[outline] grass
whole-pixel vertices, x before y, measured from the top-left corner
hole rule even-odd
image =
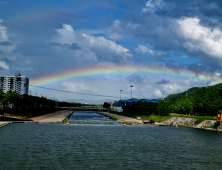
[[[115,118],[110,117],[108,118],[114,121],[117,121],[119,119]]]
[[[5,113],[4,115],[10,117],[18,118],[21,119],[25,119],[25,120],[29,119],[29,117],[25,115],[17,115]]]
[[[73,113],[71,113],[67,118],[63,120],[63,123],[66,124],[68,120],[69,120]]]
[[[134,118],[141,117],[141,119],[151,120],[151,119],[155,121],[156,122],[162,122],[170,118],[175,116],[176,117],[181,117],[194,118],[196,119],[195,124],[198,124],[203,121],[207,119],[210,120],[216,120],[217,118],[218,117],[210,116],[200,116],[186,115],[174,113],[170,113],[168,116],[158,115],[144,115],[136,114],[132,115],[132,114],[112,111],[107,111],[111,113],[120,115]]]
[[[10,113],[6,113],[3,115],[10,117],[18,118],[20,119],[31,120],[28,118],[35,117],[47,114],[56,112],[62,110],[60,109],[56,109],[54,110],[44,110],[36,112],[30,112],[32,111],[27,112],[23,112],[18,115],[17,115]]]

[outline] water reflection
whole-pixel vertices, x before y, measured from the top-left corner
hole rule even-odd
[[[122,123],[120,122],[116,122],[110,119],[109,118],[99,114],[92,111],[84,111],[86,112],[80,111],[75,111],[72,115],[68,121],[69,123],[74,124],[94,124],[111,125],[122,125]]]

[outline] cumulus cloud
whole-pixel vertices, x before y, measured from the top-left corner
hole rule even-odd
[[[63,85],[66,89],[66,90],[74,92],[97,92],[97,88],[95,88],[85,85],[87,84],[81,83],[76,82],[78,83],[64,82],[63,81],[62,87]]]
[[[5,63],[7,62],[1,61],[0,62],[0,67],[1,67],[7,70],[9,69],[9,66]]]
[[[154,53],[150,48],[149,50],[146,46],[138,44],[138,48],[135,49],[135,51],[139,53],[143,53],[144,55],[144,53],[153,54]]]
[[[207,1],[188,1],[180,2],[182,1],[154,0],[150,0],[143,4],[142,12],[127,12],[124,17],[119,20],[114,21],[108,29],[108,34],[123,39],[129,37],[137,41],[147,44],[153,48],[152,52],[145,46],[140,45],[134,50],[143,54],[151,54],[154,59],[161,62],[167,62],[172,51],[176,51],[182,55],[178,56],[187,60],[191,57],[206,65],[211,69],[207,70],[213,72],[218,69],[221,69],[222,63],[222,23],[220,17],[222,12],[212,10],[216,7],[221,7],[222,3],[218,1],[212,3]]]
[[[157,9],[162,9],[167,8],[167,4],[162,0],[148,0],[145,5],[146,7],[142,9],[142,12],[153,11],[155,11]]]
[[[165,94],[173,94],[177,93],[184,88],[182,88],[182,87],[174,83],[175,84],[167,84],[163,85],[162,90]]]
[[[181,36],[186,40],[183,44],[183,46],[192,52],[201,51],[207,54],[212,57],[215,57],[222,58],[222,31],[218,28],[214,28],[212,31],[212,28],[206,27],[201,25],[200,23],[200,19],[199,19],[195,17],[193,18],[184,18],[177,21],[179,23],[179,27],[181,32]]]
[[[165,61],[166,58],[169,58],[169,53],[160,51],[154,51],[150,49],[143,45],[138,44],[138,46],[139,47],[135,48],[135,51],[139,53],[151,55],[153,58],[154,59],[158,61]]]
[[[158,89],[157,89],[152,92],[152,96],[156,98],[156,97],[159,98],[163,96],[161,91]]]
[[[102,36],[95,36],[83,34],[80,34],[76,33],[70,25],[64,24],[62,29],[56,29],[59,34],[54,40],[56,42],[65,44],[66,43],[71,44],[76,43],[83,49],[87,49],[95,53],[98,60],[99,61],[107,61],[120,63],[124,63],[128,62],[128,58],[133,56],[132,55],[128,49],[123,47],[122,46],[117,44],[113,41],[107,39]]]

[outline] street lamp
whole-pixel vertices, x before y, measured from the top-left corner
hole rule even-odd
[[[131,87],[131,100],[132,98],[132,89],[133,85],[129,86]]]
[[[121,99],[121,91],[123,90],[120,90],[120,101]]]

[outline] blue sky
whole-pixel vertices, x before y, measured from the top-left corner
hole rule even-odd
[[[44,86],[67,90],[88,93],[119,96],[119,90],[123,89],[122,94],[123,97],[130,97],[130,84],[134,85],[133,91],[134,97],[143,98],[156,98],[165,97],[170,94],[181,92],[195,86],[198,87],[215,84],[214,80],[221,80],[222,54],[222,1],[218,0],[189,0],[185,1],[171,0],[142,0],[138,1],[134,0],[116,0],[112,1],[108,0],[46,0],[35,0],[31,1],[25,0],[9,0],[0,2],[0,75],[14,75],[15,72],[20,72],[21,74],[30,78],[30,82],[40,77],[67,71],[91,67],[133,66],[138,67],[150,67],[164,69],[174,71],[181,75],[185,72],[190,72],[194,76],[186,77],[146,73],[130,72],[127,74],[119,74],[103,75],[74,79],[69,79]],[[35,88],[32,90],[46,96],[54,97],[60,100],[71,99],[87,99],[97,100],[105,98],[76,95],[48,91]],[[204,81],[197,78],[206,76],[207,75],[211,77],[213,81]]]

